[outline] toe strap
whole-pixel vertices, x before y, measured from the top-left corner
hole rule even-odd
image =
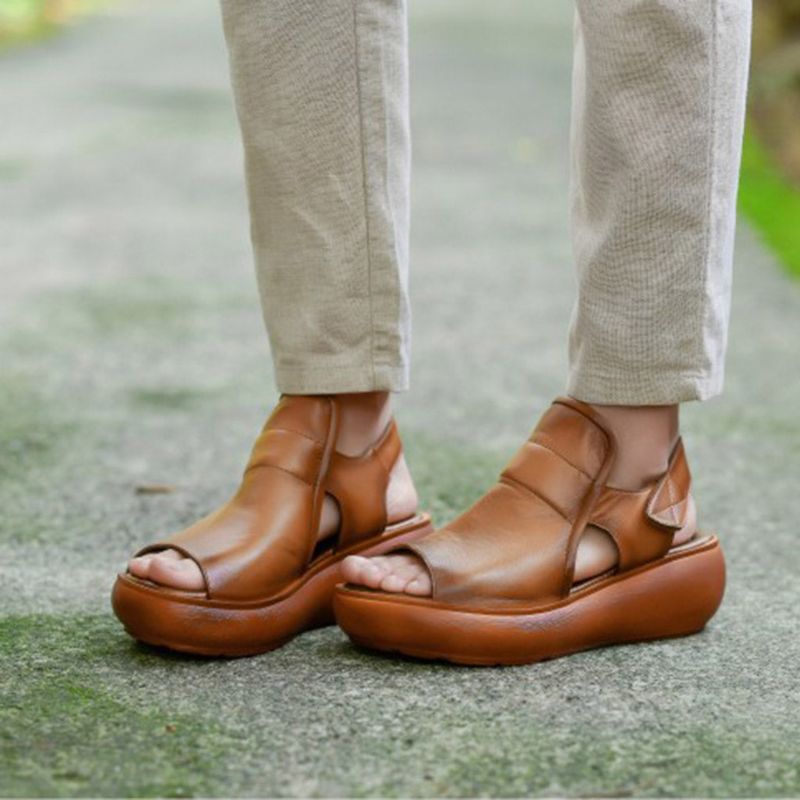
[[[424,562],[430,572],[433,598],[454,603],[529,601],[533,595],[543,599],[559,597],[563,581],[564,545],[569,536],[570,522],[549,506],[520,488],[510,484],[498,483],[467,512],[449,525],[409,545],[408,549]],[[515,518],[526,520],[525,530],[521,530],[509,522]],[[498,524],[498,520],[509,520],[506,524]]]
[[[302,574],[313,546],[318,514],[321,478],[332,445],[333,417],[332,403],[326,398],[301,396],[281,399],[255,443],[238,491],[226,504],[184,530],[144,548],[140,555],[173,548],[197,563],[204,577],[207,597],[215,600],[246,601],[271,596]]]
[[[311,527],[311,514],[313,487],[282,470],[269,468],[249,472],[236,496],[221,508],[177,534],[145,548],[141,554],[167,549],[174,549],[197,563],[204,577],[207,597],[211,599],[243,601],[270,595],[300,575],[306,562],[307,532]]]

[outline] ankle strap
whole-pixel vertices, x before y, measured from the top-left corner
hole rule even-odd
[[[635,493],[603,486],[588,523],[604,529],[615,542],[619,555],[619,570],[623,571],[662,557],[671,547],[674,536],[686,523],[690,500],[691,477],[682,441],[679,439],[671,455],[666,472],[649,486]]]
[[[333,496],[339,505],[340,515],[340,529],[337,541],[337,549],[341,550],[383,531],[387,523],[386,493],[392,468],[402,453],[402,446],[396,424],[393,419],[377,442],[359,456],[348,456],[334,450],[325,476],[323,490]]]

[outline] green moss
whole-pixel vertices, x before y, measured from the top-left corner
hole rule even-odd
[[[110,84],[105,90],[109,104],[120,105],[127,109],[139,108],[153,113],[140,116],[141,125],[152,135],[190,132],[196,137],[204,133],[231,130],[235,130],[235,116],[232,112],[232,103],[230,93],[222,89],[182,86],[178,88],[124,84]]]
[[[137,105],[150,107],[160,112],[175,113],[183,113],[191,115],[214,114],[227,111],[231,105],[230,94],[227,90],[207,87],[193,87],[185,85],[174,87],[124,83],[112,83],[103,87],[103,93],[107,96],[108,102],[130,108]]]
[[[568,737],[534,720],[527,726],[514,726],[512,731],[489,720],[483,727],[475,720],[459,721],[474,737],[470,742],[438,741],[443,771],[433,770],[424,794],[431,796],[686,797],[795,796],[800,786],[793,755],[794,746],[776,730],[772,736],[735,728],[721,721],[715,725],[689,723],[670,731],[632,726],[617,732],[612,743],[604,727],[575,726]],[[436,763],[433,753],[429,753],[428,763]],[[770,752],[769,760],[758,756]],[[396,794],[389,786],[386,794]]]
[[[83,290],[80,295],[70,299],[70,306],[77,312],[74,322],[85,325],[89,334],[111,334],[146,327],[161,330],[179,331],[191,328],[190,304],[184,301],[175,293],[161,292],[143,281],[140,287],[132,286],[126,291],[116,291],[111,287],[97,287],[91,290]]]
[[[49,330],[58,329],[61,337],[73,341],[78,337],[87,337],[94,345],[99,337],[110,337],[157,330],[160,336],[175,335],[193,336],[208,326],[208,315],[253,307],[253,297],[241,292],[228,292],[217,286],[211,286],[194,293],[188,292],[186,283],[144,273],[121,285],[119,280],[98,283],[76,289],[58,289],[40,294],[38,305],[42,314],[47,316]]]
[[[455,444],[429,435],[404,428],[403,437],[406,456],[420,494],[421,506],[430,512],[438,524],[443,523],[475,502],[495,480],[511,453],[498,453]]]
[[[0,417],[0,441],[2,445],[2,457],[0,461],[0,479],[24,481],[27,474],[31,469],[51,463],[58,453],[68,442],[77,430],[75,425],[58,417],[48,406],[42,392],[38,391],[33,380],[12,368],[8,368],[0,374],[0,395],[2,399],[2,413]]]
[[[11,181],[19,178],[26,174],[31,166],[30,162],[24,159],[2,158],[0,161],[0,181]]]
[[[22,616],[0,621],[0,764],[0,796],[151,796],[184,797],[208,794],[212,786],[218,791],[223,783],[229,755],[237,743],[230,733],[213,721],[159,707],[142,707],[117,689],[104,685],[103,667],[125,658],[129,662],[132,679],[138,664],[158,656],[135,649],[110,617],[64,617]]]
[[[134,389],[129,395],[132,405],[136,407],[160,410],[184,410],[194,408],[201,405],[216,393],[210,391],[188,388],[160,388],[156,389]]]
[[[724,442],[746,430],[749,436],[755,437],[762,441],[767,440],[779,442],[785,451],[800,449],[800,419],[792,415],[792,409],[787,409],[787,413],[779,416],[778,414],[769,415],[759,414],[756,408],[744,410],[739,410],[729,413],[720,412],[713,415],[706,415],[701,420],[687,417],[685,428],[693,435],[709,440]]]
[[[758,231],[763,239],[793,275],[800,276],[800,192],[783,177],[771,160],[752,130],[748,129],[744,138],[739,198],[739,208]]]

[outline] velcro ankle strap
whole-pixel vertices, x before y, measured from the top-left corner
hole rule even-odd
[[[648,503],[646,512],[649,519],[653,522],[671,531],[678,531],[685,525],[689,506],[689,497],[691,485],[691,477],[682,440],[679,439],[670,458],[668,468],[653,490]]]

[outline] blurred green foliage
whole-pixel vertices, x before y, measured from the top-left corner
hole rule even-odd
[[[99,6],[99,0],[0,0],[0,46],[11,43],[39,37],[53,31],[73,17]]]
[[[800,0],[754,0],[754,24],[753,29],[754,61],[758,61],[764,54],[768,53],[787,39],[790,39],[800,31]]]
[[[800,187],[800,0],[756,0],[754,7],[753,50],[750,91],[750,116],[753,130],[777,164],[796,185]]]
[[[754,0],[753,42],[749,104],[749,122],[743,150],[739,203],[740,208],[771,248],[793,274],[800,276],[800,0]]]
[[[748,129],[745,136],[742,159],[739,200],[740,209],[760,233],[761,237],[793,274],[800,277],[800,193],[788,180],[776,166],[752,130]]]

